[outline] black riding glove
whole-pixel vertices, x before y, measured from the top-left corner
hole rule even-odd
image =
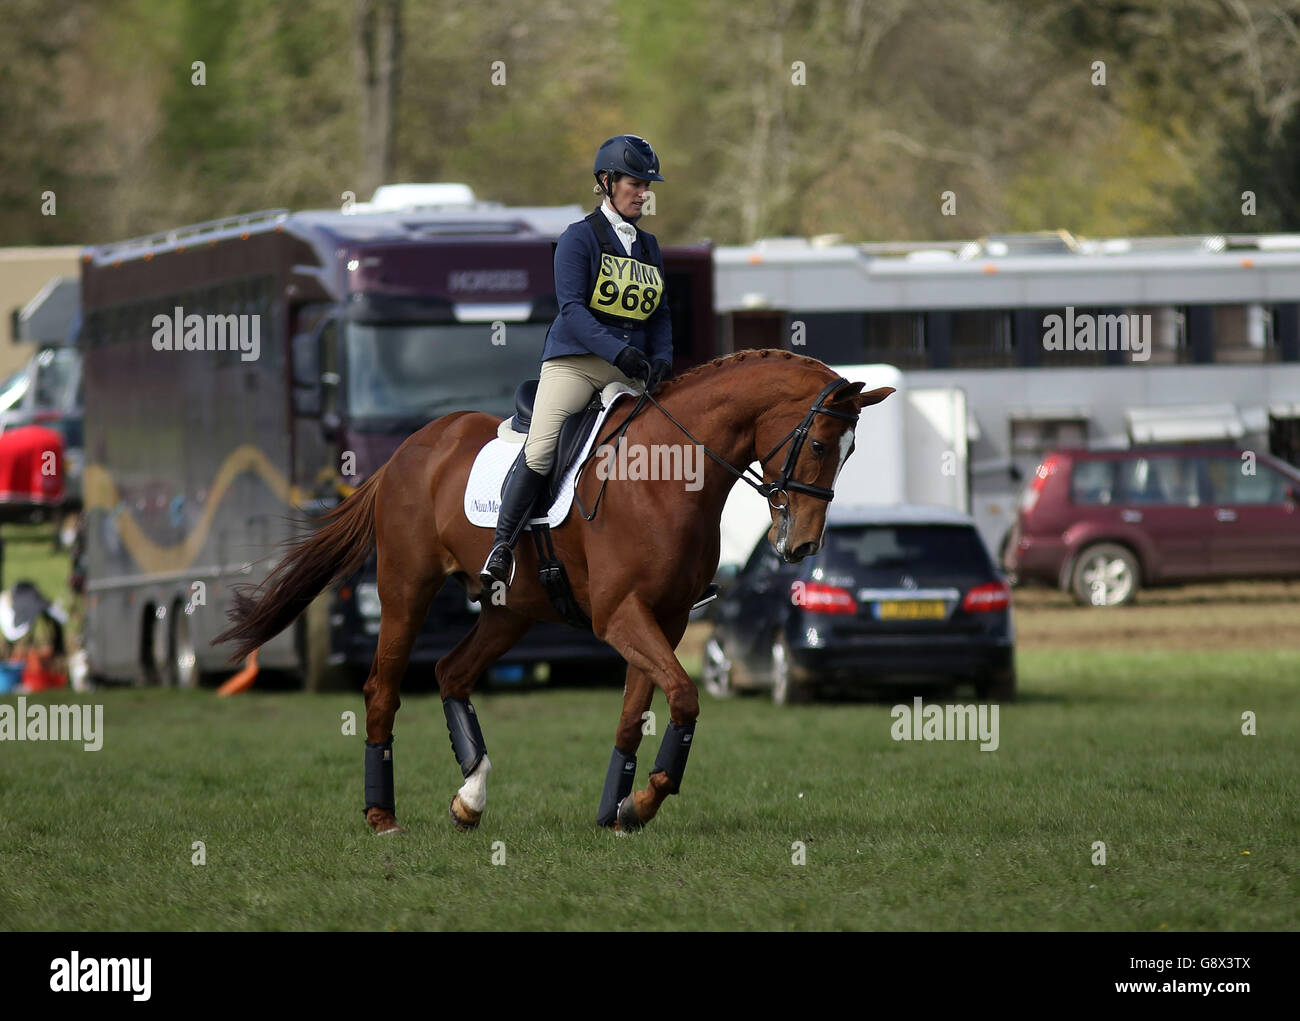
[[[663,359],[656,359],[653,363],[646,387],[647,391],[653,391],[666,379],[670,376],[672,369],[671,363]]]
[[[644,354],[638,349],[628,344],[617,356],[612,364],[630,379],[645,381],[650,377],[652,370],[650,363]]]

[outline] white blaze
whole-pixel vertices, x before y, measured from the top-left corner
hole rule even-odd
[[[833,489],[846,460],[854,441],[854,430],[850,428],[845,431],[840,440],[840,457],[831,489]]]
[[[831,489],[834,490],[850,449],[854,441],[854,430],[849,427],[841,437],[840,442],[840,457],[832,483]],[[818,542],[819,549],[824,546],[827,523],[824,517],[822,530]]]

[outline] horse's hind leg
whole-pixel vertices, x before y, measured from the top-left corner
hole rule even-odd
[[[486,804],[486,779],[491,767],[478,719],[469,698],[475,684],[483,672],[518,642],[533,621],[503,607],[485,602],[481,614],[471,630],[448,655],[438,661],[436,672],[452,746],[465,781],[450,803],[450,816],[457,829],[463,832],[477,828]]]
[[[430,603],[443,581],[441,573],[420,580],[401,575],[401,571],[411,569],[409,563],[395,570],[381,555],[378,584],[382,613],[377,649],[364,689],[366,713],[365,792],[365,817],[374,832],[380,835],[402,831],[395,818],[392,742],[394,717],[400,705],[399,690],[415,639],[422,626]]]

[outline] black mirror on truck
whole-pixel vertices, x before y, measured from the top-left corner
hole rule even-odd
[[[295,388],[305,388],[318,389],[320,384],[320,359],[318,335],[314,332],[296,334],[292,339],[293,372],[292,377]]]

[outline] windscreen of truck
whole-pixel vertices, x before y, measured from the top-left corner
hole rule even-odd
[[[514,413],[514,393],[520,382],[539,375],[540,357],[549,323],[511,323],[497,325],[474,323],[444,325],[348,323],[346,332],[347,398],[349,417],[355,422],[390,420],[428,420],[459,410],[479,410],[506,417]]]
[[[45,349],[36,356],[37,373],[34,399],[36,408],[65,411],[79,407],[80,353],[72,348]]]
[[[28,366],[25,365],[0,384],[0,411],[6,411],[16,406],[28,390],[30,379]]]

